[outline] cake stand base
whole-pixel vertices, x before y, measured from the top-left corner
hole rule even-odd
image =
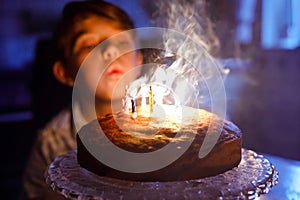
[[[242,159],[239,165],[231,170],[216,176],[199,179],[185,181],[163,182],[142,182],[121,180],[107,177],[99,176],[79,166],[77,159],[77,150],[71,151],[64,155],[57,157],[54,161],[48,168],[46,172],[46,182],[51,186],[53,190],[63,195],[69,199],[95,199],[99,200],[106,199],[120,199],[125,200],[142,199],[146,199],[150,200],[155,199],[221,199],[254,199],[262,194],[268,193],[272,187],[276,185],[278,180],[278,173],[275,168],[267,159],[251,150],[242,149]]]

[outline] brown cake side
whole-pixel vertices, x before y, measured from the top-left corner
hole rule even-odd
[[[222,121],[213,114],[203,110],[185,107],[187,116],[184,115],[180,120],[182,124],[180,124],[174,119],[176,115],[172,105],[164,108],[169,112],[163,116],[163,124],[159,115],[155,116],[139,115],[134,119],[122,112],[114,114],[109,114],[100,117],[96,120],[83,127],[77,134],[77,146],[78,144],[77,158],[80,166],[99,175],[128,180],[143,181],[178,181],[202,178],[219,174],[231,169],[239,164],[241,157],[241,153],[242,137],[241,132],[233,123],[226,121]],[[123,149],[131,152],[144,153],[155,151],[162,148],[170,142],[176,140],[189,140],[189,138],[194,138],[189,147],[179,158],[169,165],[161,169],[155,171],[143,173],[129,173],[116,170],[109,167],[97,160],[89,151],[83,143],[83,141],[96,145],[103,145],[103,137],[107,137],[116,145]],[[213,131],[215,125],[217,127],[223,123],[223,128],[217,142],[211,151],[202,160],[198,156],[200,148],[207,133],[208,127],[211,126]],[[99,125],[100,125],[105,134],[101,133]],[[145,134],[145,138],[140,136]],[[179,137],[174,138],[175,134]]]

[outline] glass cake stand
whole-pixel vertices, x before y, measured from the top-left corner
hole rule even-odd
[[[48,168],[46,172],[46,182],[51,186],[53,190],[63,195],[69,199],[78,199],[82,200],[91,199],[99,200],[114,199],[130,200],[137,199],[196,199],[200,198],[209,199],[254,199],[261,194],[268,193],[272,187],[276,185],[278,181],[278,173],[273,166],[267,159],[251,150],[242,149],[242,159],[238,167],[216,176],[199,179],[185,181],[165,182],[141,182],[121,180],[107,177],[99,176],[80,167],[77,161],[77,150],[71,151],[64,155],[57,157],[54,161]]]

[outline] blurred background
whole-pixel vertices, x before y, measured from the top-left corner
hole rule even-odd
[[[292,159],[300,160],[300,89],[300,1],[296,0],[207,0],[209,4],[208,15],[213,21],[215,25],[215,30],[221,41],[221,52],[219,57],[231,71],[225,82],[227,93],[227,111],[229,119],[238,125],[243,131],[243,146],[253,150]],[[3,196],[10,195],[10,199],[16,198],[21,185],[21,177],[37,130],[67,101],[66,97],[71,91],[58,84],[53,78],[51,71],[51,55],[48,48],[51,34],[59,18],[63,7],[68,0],[54,0],[50,1],[30,0],[2,0],[0,7],[0,107],[1,160],[0,173],[1,177],[0,186]],[[151,26],[152,15],[156,8],[152,1],[142,0],[110,0],[125,9],[135,21],[137,27]]]

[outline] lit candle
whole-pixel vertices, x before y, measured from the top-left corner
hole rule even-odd
[[[146,97],[144,96],[142,96],[141,99],[141,107],[146,106],[147,105],[146,101]]]
[[[150,84],[149,98],[149,100],[150,112],[153,112],[153,97],[152,86],[150,82]]]
[[[127,114],[129,114],[130,102],[130,98],[129,98],[127,93],[128,91],[128,85],[126,85],[125,90],[125,96],[122,100],[123,106],[123,111]]]

